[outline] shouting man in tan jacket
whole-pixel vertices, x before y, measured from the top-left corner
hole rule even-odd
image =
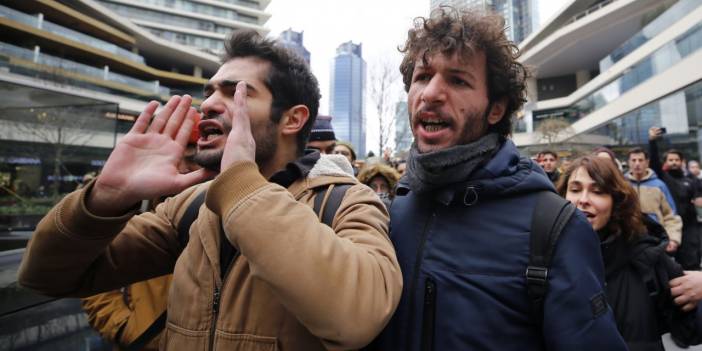
[[[318,110],[319,96],[318,84],[305,63],[281,47],[251,31],[236,32],[227,40],[225,62],[206,85],[196,160],[205,169],[180,175],[177,167],[198,112],[192,107],[190,96],[173,97],[151,121],[157,102],[149,103],[128,134],[116,146],[99,177],[83,189],[68,195],[39,224],[20,268],[20,284],[53,296],[85,296],[173,272],[173,280],[169,295],[167,323],[161,350],[300,350],[351,349],[363,347],[384,327],[398,303],[403,282],[395,254],[387,235],[387,212],[375,194],[348,175],[352,168],[342,156],[303,155],[304,145]],[[349,184],[329,228],[312,209],[320,188]],[[206,198],[191,229],[187,246],[181,245],[176,229],[189,204],[204,193]],[[139,201],[179,192],[157,207],[153,213],[135,214]]]

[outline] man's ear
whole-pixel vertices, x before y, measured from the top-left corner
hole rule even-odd
[[[309,110],[307,106],[303,105],[296,105],[285,111],[281,119],[280,126],[282,135],[294,135],[299,133],[309,119]]]
[[[489,113],[487,119],[489,125],[494,125],[501,121],[506,111],[507,105],[507,97],[503,97],[494,101],[491,105]]]

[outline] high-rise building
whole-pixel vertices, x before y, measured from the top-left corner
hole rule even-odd
[[[505,19],[506,25],[507,36],[516,43],[520,43],[523,40],[533,31],[538,28],[539,21],[537,0],[431,0],[430,6],[432,10],[442,5],[448,5],[457,8],[470,8],[475,9],[490,10],[502,15]]]
[[[514,135],[516,144],[530,152],[545,148],[558,148],[559,142],[568,142],[561,151],[565,155],[574,151],[587,152],[598,146],[605,145],[610,147],[623,158],[629,148],[636,146],[646,147],[648,142],[648,129],[653,126],[667,127],[666,146],[682,150],[689,159],[698,159],[702,153],[702,67],[702,3],[698,0],[658,0],[612,1],[580,0],[570,3],[541,28],[520,45],[522,63],[535,68],[534,77],[527,83],[529,100],[523,113],[524,119]]]
[[[395,113],[395,149],[397,153],[400,153],[409,150],[413,141],[413,137],[409,123],[408,106],[407,101],[401,101],[396,104]]]
[[[269,31],[263,27],[271,15],[264,11],[270,0],[95,0],[101,5],[161,38],[208,52],[218,54],[222,52],[224,39],[228,33],[235,29],[244,28],[253,29],[264,35]]]
[[[278,41],[288,48],[292,50],[302,57],[310,65],[310,52],[304,47],[303,42],[303,32],[296,32],[291,29],[282,32],[279,36]]]
[[[365,97],[366,64],[362,57],[362,44],[354,44],[350,41],[340,45],[337,49],[332,68],[330,103],[330,109],[333,117],[332,123],[337,139],[350,142],[355,148],[359,157],[364,157],[366,153],[366,140]]]

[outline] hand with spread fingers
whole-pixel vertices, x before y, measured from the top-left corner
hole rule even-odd
[[[685,271],[684,275],[670,281],[671,291],[672,296],[677,305],[681,306],[682,310],[687,311],[694,309],[702,298],[702,272],[696,271]]]
[[[130,131],[120,140],[106,162],[102,172],[97,179],[95,186],[87,198],[88,209],[93,213],[104,216],[121,215],[141,200],[177,193],[192,185],[205,180],[212,175],[203,169],[183,175],[179,173],[178,166],[199,113],[191,106],[192,98],[186,95],[182,97],[174,95],[159,113],[151,120],[152,116],[158,107],[158,102],[151,101],[137,119]]]
[[[247,94],[247,87],[245,81],[239,81],[236,87],[233,102],[226,102],[231,106],[227,106],[227,110],[230,111],[232,121],[231,122],[232,128],[228,136],[226,145],[222,157],[220,170],[223,172],[234,163],[240,161],[255,161],[256,145],[251,129],[251,123],[246,100]]]

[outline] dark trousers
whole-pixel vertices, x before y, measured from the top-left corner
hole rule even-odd
[[[676,261],[681,265],[684,270],[700,270],[701,252],[699,225],[696,221],[683,222],[682,238],[682,242],[676,253]]]

